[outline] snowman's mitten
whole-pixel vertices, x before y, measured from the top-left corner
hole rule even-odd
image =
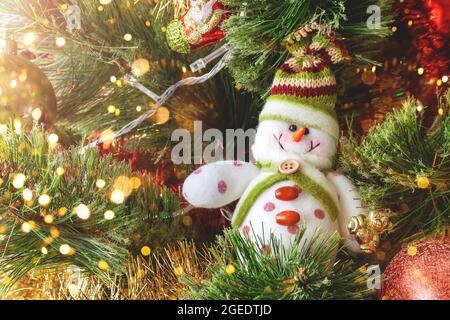
[[[254,165],[250,163],[237,161],[219,161],[201,167],[191,174],[185,181],[183,187],[183,194],[186,200],[192,205],[196,207],[207,208],[220,208],[240,198],[249,184],[259,173],[259,169]]]
[[[353,235],[351,235],[347,227],[349,221],[351,217],[359,215],[367,215],[367,210],[362,207],[361,200],[356,188],[348,178],[338,172],[332,172],[327,175],[328,180],[333,184],[338,194],[340,206],[340,210],[338,218],[340,234],[345,240],[345,242],[349,249],[354,252],[362,252],[359,244]]]

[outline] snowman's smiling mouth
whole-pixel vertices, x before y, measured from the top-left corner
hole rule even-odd
[[[277,137],[274,133],[273,135],[275,139],[278,143],[281,149],[285,151],[285,149],[280,140],[281,140],[281,138],[283,134],[281,133],[279,137]]]

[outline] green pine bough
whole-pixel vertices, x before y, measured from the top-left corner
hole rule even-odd
[[[137,78],[139,82],[159,95],[171,85],[186,75],[182,70],[195,60],[210,53],[211,48],[196,51],[189,55],[176,54],[168,46],[164,30],[174,17],[169,2],[142,1],[130,4],[126,1],[113,1],[100,10],[98,1],[80,0],[76,3],[81,9],[81,30],[68,31],[63,8],[70,4],[55,0],[1,0],[0,5],[0,14],[14,15],[7,21],[0,18],[0,26],[14,35],[20,49],[28,47],[22,40],[31,31],[36,40],[30,50],[38,57],[32,61],[42,68],[54,86],[58,101],[57,121],[53,124],[62,129],[69,128],[77,134],[86,135],[107,128],[118,130],[147,111],[154,102],[138,90],[128,85],[123,78],[136,59],[145,59],[149,61],[149,72]],[[164,105],[171,110],[171,121],[163,126],[148,120],[136,130],[127,135],[127,146],[133,149],[136,145],[154,155],[155,161],[168,154],[172,145],[170,137],[175,127],[189,127],[194,120],[202,120],[210,126],[229,128],[253,127],[257,121],[257,113],[261,103],[257,98],[236,89],[229,74],[223,73],[194,89],[190,87],[180,89],[173,98]],[[66,41],[65,46],[59,47],[55,44],[56,37],[63,37]],[[114,106],[118,114],[108,112],[108,106]],[[132,35],[131,42],[124,39],[126,34]],[[114,83],[110,81],[113,75],[119,82]]]
[[[450,90],[441,96],[437,115],[432,125],[427,127],[424,123],[425,107],[417,100],[410,98],[404,102],[403,107],[390,113],[384,123],[377,125],[359,142],[351,132],[349,139],[344,139],[341,146],[340,167],[346,175],[350,176],[358,187],[363,200],[369,207],[390,208],[395,212],[394,220],[395,225],[391,236],[393,240],[405,241],[441,233],[450,223],[450,118],[449,114],[450,96]]]
[[[364,267],[356,268],[351,260],[337,258],[333,263],[333,260],[340,248],[340,238],[338,234],[328,237],[318,232],[303,245],[304,228],[298,235],[290,248],[286,249],[277,239],[271,237],[272,249],[268,252],[261,242],[255,243],[247,236],[243,236],[237,230],[231,229],[225,231],[224,235],[219,237],[217,243],[209,249],[212,256],[211,265],[208,269],[210,277],[199,283],[191,278],[184,278],[185,283],[191,288],[186,298],[192,299],[223,300],[256,300],[265,299],[274,300],[281,299],[294,300],[363,299],[374,293],[367,288],[367,274]]]
[[[178,197],[166,189],[157,186],[148,178],[139,176],[139,184],[136,179],[133,187],[117,183],[119,177],[132,177],[133,173],[130,165],[124,162],[118,162],[110,156],[100,156],[98,148],[87,148],[73,147],[65,150],[59,146],[51,146],[48,135],[38,125],[27,133],[2,124],[0,141],[0,290],[6,290],[29,271],[74,265],[106,281],[113,275],[120,275],[125,271],[130,254],[145,245],[151,246],[161,244],[163,240],[179,239],[182,231],[174,221],[174,214],[180,207]],[[114,190],[119,190],[125,195],[130,194],[122,200],[112,196]],[[165,230],[163,235],[157,230]],[[170,226],[163,229],[162,225]]]
[[[226,0],[231,12],[230,18],[223,24],[226,31],[226,40],[232,45],[233,55],[227,65],[236,82],[248,90],[262,94],[267,92],[276,70],[287,59],[287,51],[280,45],[283,39],[298,28],[310,23],[315,22],[327,25],[341,36],[355,63],[366,66],[377,58],[380,52],[382,42],[391,32],[387,26],[393,19],[391,11],[392,1],[388,0],[371,1],[367,0],[322,0],[318,1],[290,0]],[[369,6],[376,6],[380,11],[380,25],[375,27],[368,26],[368,21],[371,15],[367,13]],[[346,72],[343,70],[336,75],[339,80]],[[353,72],[350,77],[355,77]]]

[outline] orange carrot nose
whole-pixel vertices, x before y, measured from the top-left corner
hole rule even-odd
[[[291,138],[292,141],[296,142],[300,142],[303,137],[305,134],[306,129],[305,128],[301,128],[294,133],[293,134]]]

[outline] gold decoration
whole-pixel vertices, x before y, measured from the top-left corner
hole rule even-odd
[[[375,84],[377,79],[376,73],[371,70],[368,70],[363,72],[361,78],[363,83],[370,86]]]
[[[236,269],[234,265],[230,264],[228,264],[225,269],[226,273],[230,275],[234,274],[236,271]]]
[[[19,117],[30,116],[30,119],[37,116],[36,108],[40,110],[41,116],[38,118],[45,123],[52,124],[56,118],[57,106],[56,97],[52,85],[44,73],[34,64],[27,59],[17,55],[17,44],[12,39],[7,40],[3,40],[3,51],[0,41],[0,65],[2,72],[0,72],[0,120],[4,121],[14,116]]]
[[[418,178],[416,182],[417,182],[417,186],[421,189],[427,189],[429,187],[430,183],[429,179],[426,177],[421,177],[419,178]]]
[[[376,211],[374,210],[370,211],[368,215],[360,215],[352,217],[349,221],[347,227],[350,234],[355,235],[356,239],[360,245],[360,249],[366,253],[372,253],[376,251],[380,242],[380,235],[390,229],[392,226],[390,219],[392,212],[389,208],[384,210]]]
[[[99,270],[100,269],[104,271],[108,270],[109,268],[109,264],[104,260],[100,260],[98,263]]]
[[[413,246],[410,246],[409,248],[408,246],[407,253],[410,256],[415,256],[417,253],[417,247]]]
[[[139,58],[132,63],[132,73],[137,77],[143,76],[144,75],[149,72],[150,68],[150,64],[148,60],[144,58]]]
[[[150,255],[151,253],[151,248],[149,246],[145,246],[141,248],[141,254],[146,257]]]
[[[54,270],[34,270],[21,279],[6,295],[1,296],[2,299],[35,300],[65,300],[69,299],[86,300],[156,300],[179,299],[185,297],[187,288],[173,272],[175,266],[179,266],[184,270],[185,274],[199,283],[208,276],[207,269],[210,259],[209,251],[197,248],[193,243],[183,241],[169,245],[165,249],[152,254],[150,262],[147,258],[139,257],[130,259],[124,275],[105,284],[103,280],[76,267],[61,268]]]
[[[113,189],[118,190],[119,190],[123,193],[125,197],[127,197],[133,192],[132,183],[129,177],[125,176],[120,176],[116,178],[113,184]]]
[[[168,122],[170,118],[170,112],[168,108],[164,107],[159,107],[155,113],[150,119],[152,122],[158,125],[162,125]]]

